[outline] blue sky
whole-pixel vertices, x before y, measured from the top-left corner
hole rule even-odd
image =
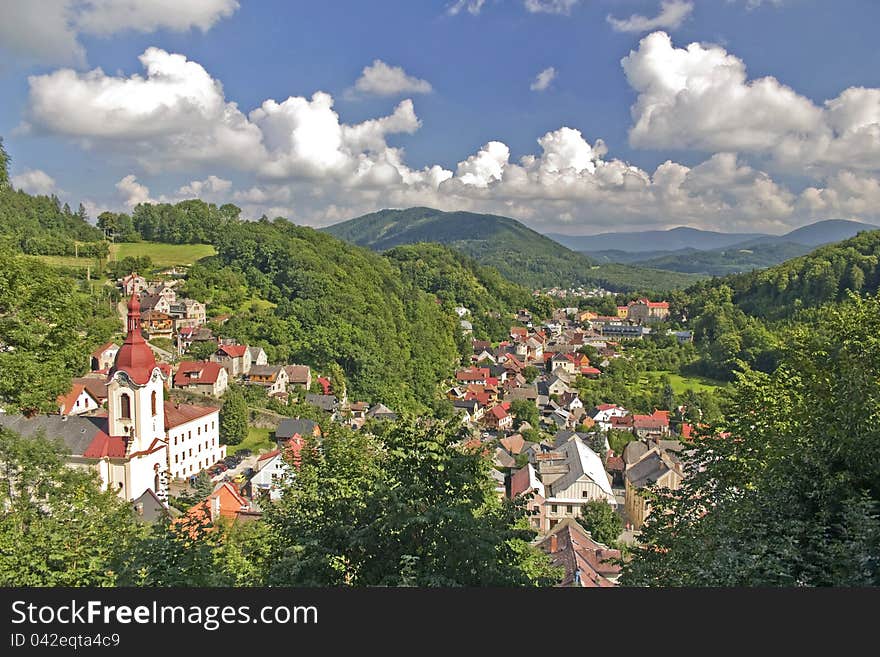
[[[105,209],[126,210],[143,201],[173,201],[197,195],[213,202],[236,202],[249,217],[282,215],[310,225],[324,225],[384,207],[428,206],[494,212],[518,218],[539,230],[586,234],[608,230],[686,225],[723,230],[781,232],[820,219],[842,217],[880,223],[880,48],[875,47],[880,4],[869,0],[547,0],[311,2],[191,0],[183,11],[169,0],[139,3],[134,0],[10,0],[0,29],[0,132],[13,159],[13,184],[34,193],[55,193],[74,204],[83,200],[92,216]]]

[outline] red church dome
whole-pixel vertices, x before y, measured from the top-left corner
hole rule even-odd
[[[145,384],[149,381],[153,371],[157,366],[154,355],[141,334],[140,315],[140,303],[136,294],[132,294],[128,304],[127,336],[118,352],[113,366],[110,372],[110,378],[118,371],[124,371],[136,384],[141,385]]]

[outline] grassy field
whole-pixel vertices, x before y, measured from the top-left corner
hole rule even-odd
[[[270,430],[251,427],[249,427],[248,435],[243,442],[237,445],[227,445],[227,454],[231,455],[242,449],[250,449],[254,454],[264,451],[270,451],[275,448],[275,443],[270,438]]]
[[[149,256],[157,267],[168,267],[176,265],[188,265],[203,257],[214,255],[216,252],[213,246],[201,244],[168,244],[148,242],[110,244],[110,260],[121,259],[129,256],[136,257]]]
[[[679,395],[690,389],[696,392],[715,391],[726,386],[726,382],[701,377],[685,376],[675,373],[659,371],[649,371],[645,373],[646,377],[641,380],[639,384],[648,385],[657,385],[660,379],[665,375],[669,377],[671,385],[675,394]]]
[[[35,258],[48,265],[58,267],[84,268],[91,266],[93,275],[99,275],[103,265],[99,259],[91,258],[67,256],[35,255],[30,257]]]

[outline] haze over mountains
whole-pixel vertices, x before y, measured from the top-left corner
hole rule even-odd
[[[663,231],[620,232],[583,236],[548,234],[551,238],[568,247],[583,253],[600,263],[624,263],[665,270],[708,275],[724,275],[768,267],[807,253],[815,247],[848,239],[863,231],[876,230],[880,227],[865,223],[843,220],[825,220],[799,228],[782,235],[739,233],[725,233],[681,227]]]

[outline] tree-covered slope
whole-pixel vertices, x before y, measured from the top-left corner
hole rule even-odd
[[[682,287],[696,278],[673,273],[666,275],[640,268],[602,268],[582,254],[575,252],[507,217],[467,212],[445,212],[422,207],[403,210],[383,210],[322,229],[341,239],[379,251],[406,244],[433,242],[444,244],[477,260],[481,265],[494,267],[507,279],[530,288],[547,287],[566,287],[584,285],[602,285],[620,291],[657,287],[658,275],[668,287]]]
[[[216,238],[217,257],[205,259],[193,275],[198,278],[242,283],[251,294],[272,302],[273,308],[262,307],[239,312],[222,327],[225,333],[265,347],[272,362],[307,363],[324,371],[336,366],[342,367],[351,396],[403,408],[417,408],[432,401],[439,381],[448,376],[460,356],[456,340],[457,318],[438,304],[434,296],[405,281],[389,259],[314,230],[278,219],[253,222],[233,222]],[[203,280],[192,280],[192,286],[212,287]]]

